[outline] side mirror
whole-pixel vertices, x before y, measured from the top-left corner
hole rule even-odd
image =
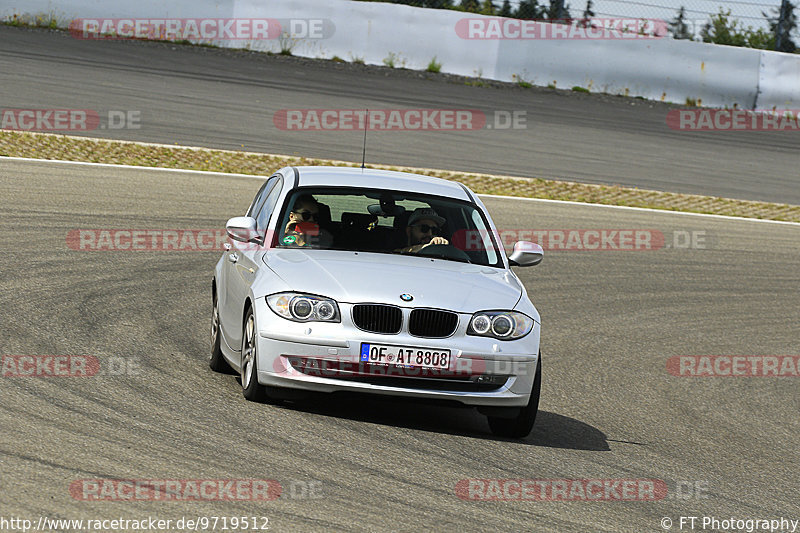
[[[526,241],[519,241],[514,244],[513,252],[509,257],[510,266],[533,266],[539,264],[543,259],[543,249],[539,244]]]
[[[235,217],[228,220],[226,224],[226,231],[229,237],[237,241],[244,242],[259,242],[260,238],[256,230],[256,220],[251,217]]]

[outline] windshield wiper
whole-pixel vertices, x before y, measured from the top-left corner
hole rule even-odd
[[[441,259],[456,262],[472,264],[472,261],[467,259],[457,258],[444,254],[421,254],[417,252],[405,251],[396,251],[391,252],[394,254],[411,256],[423,258]]]

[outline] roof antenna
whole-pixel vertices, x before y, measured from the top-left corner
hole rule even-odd
[[[364,133],[363,147],[362,156],[362,161],[361,170],[365,169],[365,163],[366,143],[367,131],[368,127],[369,117],[369,111],[370,110],[366,109],[366,117]]]

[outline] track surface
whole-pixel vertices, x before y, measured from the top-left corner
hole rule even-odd
[[[797,441],[800,432],[798,378],[687,379],[670,376],[665,367],[668,356],[690,354],[798,354],[799,226],[490,198],[485,199],[499,228],[654,228],[669,236],[673,230],[704,231],[711,237],[709,249],[636,252],[548,252],[541,266],[518,270],[543,317],[544,378],[540,414],[532,434],[522,442],[493,439],[483,418],[471,410],[384,401],[331,400],[279,407],[245,402],[234,376],[211,373],[206,363],[210,309],[209,282],[217,252],[81,252],[67,249],[66,232],[79,228],[215,228],[245,210],[260,180],[184,173],[0,160],[0,270],[1,354],[91,354],[105,365],[115,356],[141,363],[140,374],[83,378],[0,378],[0,514],[28,517],[115,518],[268,515],[274,531],[661,531],[660,518],[684,515],[751,518],[800,518]],[[78,478],[164,479],[273,478],[288,486],[292,480],[321,482],[322,499],[301,500],[284,497],[268,503],[83,502],[71,498],[67,487]],[[705,482],[708,497],[647,502],[474,502],[457,499],[454,485],[464,478],[655,478],[665,480],[672,491],[678,481]]]
[[[316,108],[373,109],[421,108],[478,109],[490,114],[495,110],[526,112],[527,130],[484,129],[470,132],[374,132],[368,139],[367,160],[382,163],[562,179],[737,198],[800,204],[800,175],[798,171],[799,132],[757,133],[690,133],[670,130],[665,123],[670,106],[641,100],[540,89],[473,87],[438,76],[380,68],[157,43],[81,41],[62,33],[0,26],[0,108],[67,108],[141,111],[141,130],[93,130],[92,136],[289,154],[354,161],[361,161],[361,132],[286,132],[276,128],[271,117],[280,109]]]

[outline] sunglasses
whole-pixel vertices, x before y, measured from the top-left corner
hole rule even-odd
[[[419,224],[414,226],[414,227],[418,228],[420,232],[425,233],[431,232],[434,235],[438,235],[442,230],[437,226],[432,226],[425,224]]]
[[[292,211],[292,212],[301,216],[304,221],[312,220],[317,221],[319,216],[318,213],[314,213],[310,211],[304,211],[300,212],[296,211]]]

